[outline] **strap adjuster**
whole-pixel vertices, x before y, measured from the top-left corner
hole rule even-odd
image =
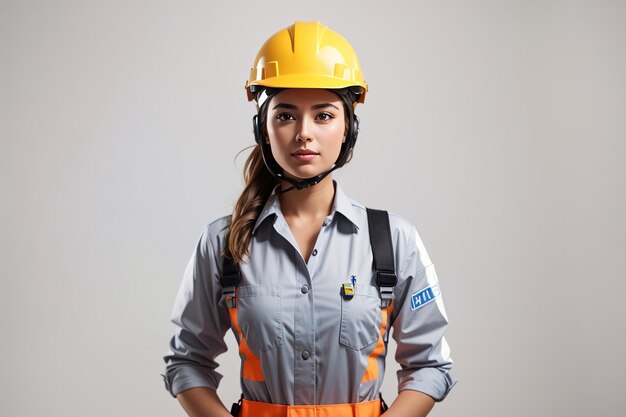
[[[230,287],[224,287],[222,291],[222,294],[225,299],[225,301],[227,308],[235,308],[236,306],[236,289],[235,285]]]
[[[394,298],[393,291],[395,286],[397,282],[397,277],[394,272],[377,270],[376,272],[377,276],[376,280],[379,288],[379,292],[381,300],[381,307],[384,308],[390,305]]]
[[[392,271],[377,270],[376,272],[377,276],[376,279],[378,287],[389,287],[393,288],[397,282],[397,278],[396,274]]]
[[[382,299],[387,300],[391,300],[394,298],[393,295],[393,291],[394,287],[386,286],[383,286],[379,287],[379,292],[381,296]]]
[[[241,274],[239,269],[236,264],[234,264],[230,258],[225,257],[223,263],[223,273],[220,279],[220,282],[222,286],[222,294],[225,299],[226,306],[230,309],[236,307],[236,289],[241,279]]]

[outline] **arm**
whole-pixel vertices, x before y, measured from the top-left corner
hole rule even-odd
[[[422,413],[415,416],[426,415],[432,407],[431,401],[442,401],[456,382],[450,373],[452,365],[449,348],[444,336],[448,322],[435,269],[430,260],[422,242],[415,229],[411,228],[410,232],[403,233],[399,238],[397,246],[398,283],[394,290],[394,309],[392,317],[393,338],[397,341],[396,360],[402,368],[398,372],[399,406],[410,403],[423,404],[418,407]]]
[[[399,393],[399,394],[391,406],[382,416],[385,417],[426,417],[433,407],[436,402],[431,397],[423,393],[416,391],[406,390]]]
[[[215,370],[218,366],[215,358],[226,350],[224,335],[230,327],[230,320],[226,307],[221,303],[222,293],[219,281],[221,267],[218,263],[218,256],[213,242],[219,225],[212,224],[204,232],[197,247],[190,260],[178,293],[172,315],[172,321],[177,327],[177,331],[170,341],[170,349],[165,358],[166,366],[164,378],[166,386],[172,396],[176,397],[183,392],[187,392],[184,397],[192,400],[180,404],[188,403],[193,411],[197,402],[198,392],[204,392],[203,398],[207,399],[205,390],[211,390],[214,394],[222,376]],[[200,387],[205,389],[191,393],[186,391]]]
[[[184,391],[178,394],[177,398],[183,408],[189,417],[232,417],[230,413],[223,404],[214,390],[203,387],[199,387]]]

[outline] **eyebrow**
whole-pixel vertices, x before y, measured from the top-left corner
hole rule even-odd
[[[321,103],[312,106],[310,109],[315,110],[328,107],[332,107],[338,110],[340,109],[332,103]],[[278,103],[277,105],[272,108],[272,110],[276,109],[277,108],[282,108],[296,110],[298,109],[298,107],[292,104],[284,103]]]

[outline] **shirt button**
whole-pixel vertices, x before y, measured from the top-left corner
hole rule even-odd
[[[307,284],[304,284],[301,288],[301,292],[304,294],[308,293],[310,288]]]
[[[310,352],[306,351],[303,351],[301,355],[304,360],[308,360],[310,357]]]
[[[328,218],[323,221],[323,226],[327,226],[330,222],[330,218],[329,220]]]
[[[315,249],[312,251],[312,255],[315,256],[316,256],[318,252],[317,249]]]

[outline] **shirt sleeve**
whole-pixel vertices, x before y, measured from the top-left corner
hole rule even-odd
[[[401,368],[397,373],[398,379],[398,391],[409,390],[420,391],[430,396],[436,401],[442,401],[456,382],[450,373],[452,362],[449,348],[444,336],[448,322],[436,273],[416,230],[413,226],[411,231],[404,240],[405,246],[400,252],[401,258],[397,260],[398,272],[398,284],[394,291],[394,308],[392,316],[393,337],[397,344],[396,359]]]
[[[216,370],[218,364],[214,359],[227,350],[224,337],[230,326],[230,321],[226,307],[220,304],[222,294],[219,279],[221,267],[218,268],[217,257],[210,236],[210,225],[203,234],[188,264],[176,298],[171,318],[177,329],[169,344],[169,352],[163,357],[166,364],[164,376],[165,387],[174,397],[183,391],[196,387],[206,387],[216,390],[222,377]]]

